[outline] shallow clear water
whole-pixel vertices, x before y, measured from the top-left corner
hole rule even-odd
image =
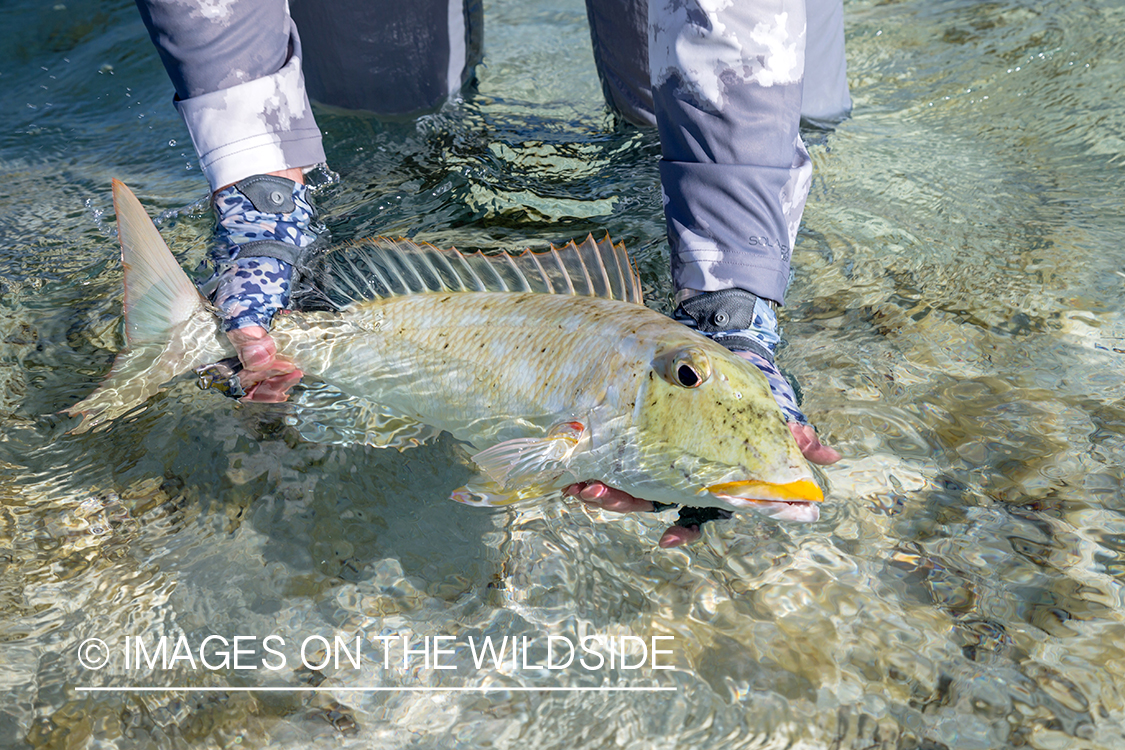
[[[131,3],[79,0],[51,5],[20,0],[0,12],[0,747],[508,747],[1111,748],[1125,746],[1125,476],[1125,215],[1121,200],[1125,145],[1125,9],[1117,2],[847,2],[853,117],[832,134],[809,133],[817,174],[795,258],[783,363],[802,385],[806,410],[846,459],[825,471],[830,499],[819,523],[789,526],[751,516],[708,528],[702,543],[674,552],[654,547],[670,516],[610,516],[556,501],[496,513],[455,505],[446,496],[470,475],[462,450],[451,440],[403,453],[301,443],[285,425],[286,407],[234,407],[183,382],[104,434],[72,436],[59,412],[94,388],[118,347],[121,295],[108,180],[123,178],[146,203],[186,266],[204,254],[210,231],[203,183],[159,64]],[[478,95],[418,122],[392,124],[326,112],[320,119],[339,181],[319,198],[336,239],[387,232],[470,248],[525,248],[607,229],[637,256],[651,304],[666,310],[668,286],[653,134],[615,128],[603,111],[581,2],[487,2],[487,56]],[[476,668],[467,641],[528,636],[530,665],[543,661],[547,636],[662,636],[661,670],[579,667],[547,672],[508,662]],[[284,638],[286,669],[124,668],[124,638],[198,642],[208,635]],[[361,665],[301,670],[295,648],[310,636],[366,638]],[[376,635],[451,636],[439,671],[415,656],[405,670],[398,644],[386,669]],[[85,693],[78,686],[320,686],[336,692],[266,693],[207,692]],[[675,687],[675,692],[345,692],[363,687]],[[79,644],[101,637],[114,658],[98,672],[81,666]]]

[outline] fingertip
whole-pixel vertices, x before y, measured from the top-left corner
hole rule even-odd
[[[841,460],[842,456],[839,452],[821,443],[813,426],[792,422],[788,425],[802,453],[807,460],[818,465],[828,465]]]
[[[690,528],[679,526],[671,526],[664,533],[658,542],[659,547],[666,549],[681,546],[696,541],[702,536],[698,526]]]
[[[834,449],[821,444],[812,454],[807,456],[809,460],[818,465],[829,465],[842,460],[842,454]]]
[[[259,343],[252,343],[245,346],[240,350],[239,356],[245,368],[252,370],[261,370],[266,368],[270,365],[273,355],[269,348]]]
[[[289,372],[268,378],[252,386],[248,391],[243,401],[259,403],[281,403],[288,400],[288,391],[304,376],[302,371],[295,369]]]
[[[623,491],[610,487],[597,480],[572,484],[565,489],[564,493],[577,498],[588,507],[616,513],[648,512],[654,509],[653,503],[642,498],[637,498]]]
[[[581,489],[578,496],[584,501],[588,501],[597,502],[602,500],[608,494],[608,489],[603,483],[596,482],[587,482]]]
[[[277,403],[284,402],[287,398],[287,394],[279,394],[273,389],[266,385],[266,380],[248,389],[246,394],[241,400],[242,402],[261,403]]]
[[[585,483],[580,482],[569,485],[562,490],[563,497],[578,497],[581,491],[584,487]]]

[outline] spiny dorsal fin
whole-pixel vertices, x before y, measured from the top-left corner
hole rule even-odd
[[[608,236],[596,243],[591,234],[579,246],[573,242],[541,252],[526,250],[518,255],[504,253],[487,256],[479,252],[464,254],[455,248],[441,250],[429,244],[400,239],[376,238],[358,241],[337,248],[313,260],[308,287],[298,294],[298,305],[305,307],[326,303],[331,307],[339,309],[357,301],[428,292],[528,292],[601,297],[643,304],[641,284],[622,243],[614,245]]]

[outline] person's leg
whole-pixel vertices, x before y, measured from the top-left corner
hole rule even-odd
[[[643,127],[654,127],[656,123],[653,107],[648,55],[648,0],[586,0],[594,57],[606,102],[612,111],[629,123]]]
[[[313,99],[329,105],[400,116],[435,109],[470,80],[482,54],[483,13],[480,0],[421,0],[409,4],[387,0],[293,0],[291,19],[284,3],[277,0],[244,0],[210,10],[174,0],[137,0],[141,13],[177,92],[177,105],[186,122],[213,190],[251,176],[324,162],[320,136],[305,91],[306,84]]]
[[[313,101],[350,110],[362,110],[384,115],[409,115],[437,109],[472,79],[475,66],[481,62],[483,17],[481,0],[336,0],[327,3],[317,0],[292,0],[291,9],[306,49],[305,79]]]
[[[788,281],[790,256],[811,178],[811,163],[799,135],[805,33],[804,0],[762,0],[729,4],[721,10],[710,10],[707,0],[650,0],[650,59],[655,107],[663,154],[661,173],[672,254],[673,277],[676,289],[706,292],[739,288],[776,303],[782,302]]]
[[[823,128],[830,128],[848,116],[852,106],[846,76],[843,13],[842,0],[806,0],[807,22],[806,60],[803,87],[802,117],[808,124]]]
[[[137,0],[138,7],[176,90],[176,104],[188,127],[205,174],[213,191],[252,175],[318,164],[325,160],[319,132],[305,93],[301,70],[301,43],[283,0],[246,0],[206,7],[174,0]]]
[[[739,287],[780,304],[788,281],[789,260],[810,180],[812,166],[799,135],[805,53],[804,0],[757,0],[723,5],[700,0],[586,0],[595,60],[608,105],[630,123],[659,127],[663,156],[661,169],[675,289],[705,292]]]

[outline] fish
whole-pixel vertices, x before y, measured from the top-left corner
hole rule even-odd
[[[353,441],[376,447],[409,448],[446,431],[469,448],[477,473],[452,498],[473,505],[499,506],[556,492],[572,483],[593,480],[655,502],[733,510],[750,509],[793,520],[816,520],[824,493],[796,443],[761,371],[697,332],[644,305],[639,278],[622,244],[589,236],[583,243],[518,254],[463,253],[401,239],[376,238],[343,244],[317,255],[304,270],[292,312],[276,316],[271,332],[279,354],[303,370],[306,383],[322,382],[346,397]],[[105,429],[116,418],[143,405],[174,378],[234,355],[215,310],[180,267],[141,203],[123,183],[114,179],[113,194],[124,268],[125,345],[101,386],[66,412],[83,419],[71,432]]]

